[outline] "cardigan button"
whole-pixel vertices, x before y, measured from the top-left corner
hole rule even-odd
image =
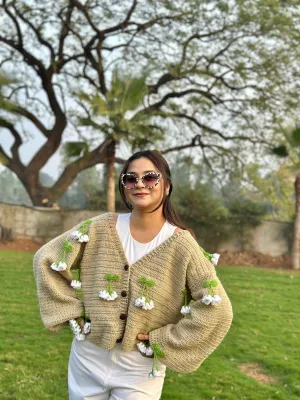
[[[128,296],[127,295],[127,294],[126,290],[122,290],[121,292],[121,296],[124,297]]]
[[[129,265],[127,264],[124,265],[124,270],[128,271],[127,270],[129,269]]]
[[[121,314],[120,317],[120,319],[125,320],[127,318],[127,314]]]

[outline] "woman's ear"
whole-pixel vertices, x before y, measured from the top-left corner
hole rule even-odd
[[[167,186],[165,190],[166,196],[168,196],[169,195],[170,185],[167,185]]]

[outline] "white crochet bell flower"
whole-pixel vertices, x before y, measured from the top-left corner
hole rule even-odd
[[[135,303],[135,304],[137,307],[141,307],[145,304],[145,300],[146,300],[144,296],[138,298],[136,298]]]
[[[81,233],[80,231],[76,230],[71,233],[71,238],[75,240],[79,240],[77,241],[81,243],[85,242],[88,242],[89,240],[89,236],[86,234]]]
[[[181,310],[181,314],[186,315],[186,314],[190,314],[190,306],[182,306]]]
[[[142,305],[142,309],[146,310],[150,310],[154,308],[154,304],[152,300],[148,301],[150,302],[146,302]]]
[[[82,233],[81,232],[76,230],[77,231],[73,231],[71,234],[71,238],[77,240],[82,236]]]
[[[217,295],[214,295],[211,302],[212,305],[216,305],[220,303],[221,301],[221,297]]]
[[[153,353],[153,349],[149,346],[150,347],[146,347],[146,352],[145,350],[146,355],[153,355],[154,351]]]
[[[85,335],[91,332],[91,323],[89,322],[85,322],[83,329],[83,332]]]
[[[99,297],[103,299],[108,301],[113,300],[115,300],[118,296],[116,292],[114,291],[110,294],[108,291],[104,290],[103,290],[99,292]]]
[[[52,269],[59,272],[61,271],[65,271],[67,268],[67,266],[66,262],[62,261],[58,262],[60,263],[52,263],[51,266]]]
[[[80,237],[78,240],[78,242],[82,243],[90,241],[89,240],[89,238],[87,234],[85,234],[81,236]]]
[[[211,262],[215,265],[219,264],[218,263],[218,259],[219,261],[220,254],[216,253],[212,254]]]
[[[155,369],[148,374],[148,379],[152,380],[153,379],[158,376],[161,376],[161,372],[158,370]]]
[[[207,305],[211,304],[212,305],[216,305],[220,303],[221,301],[221,297],[217,295],[212,296],[209,294],[204,296],[203,296],[201,300],[202,302],[203,303]]]
[[[210,304],[212,300],[212,296],[209,294],[208,295],[204,295],[201,300],[202,302],[203,303],[207,305],[208,305]]]
[[[82,284],[81,282],[76,280],[72,280],[71,283],[71,287],[73,287],[75,289],[81,289],[82,285]]]
[[[153,355],[153,350],[150,345],[148,348],[143,342],[139,342],[138,344],[137,342],[137,346],[141,353],[142,353],[146,355],[150,355],[149,356]]]

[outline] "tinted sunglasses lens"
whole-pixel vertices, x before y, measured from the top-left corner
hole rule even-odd
[[[145,185],[149,187],[154,187],[158,180],[159,175],[157,174],[146,174],[143,179],[144,186]]]
[[[133,189],[136,184],[136,180],[135,176],[131,175],[124,175],[123,180],[123,182],[126,187],[127,188],[131,189],[132,187]]]

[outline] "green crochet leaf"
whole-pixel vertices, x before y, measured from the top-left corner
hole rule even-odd
[[[85,227],[91,224],[92,220],[85,220],[87,221],[83,221],[80,226],[80,228]]]
[[[78,229],[80,232],[84,234],[86,230],[86,229],[92,222],[92,220],[85,220],[87,221],[83,221],[80,225]]]
[[[65,240],[63,244],[63,249],[67,252],[72,252],[73,249],[71,243],[66,240]]]
[[[151,346],[155,355],[155,356],[160,357],[165,357],[165,354],[158,344],[154,344]]]
[[[203,253],[205,257],[209,260],[211,260],[213,256],[213,255],[207,252],[200,246],[199,247],[200,249]]]
[[[109,281],[116,281],[120,279],[119,275],[115,274],[109,274],[109,273],[105,275],[105,278]]]
[[[146,283],[147,286],[151,287],[155,286],[156,282],[155,284],[155,281],[151,280],[147,280]]]
[[[140,277],[138,281],[140,283],[144,285],[146,284],[147,280],[145,277]]]
[[[203,282],[203,287],[210,287],[208,288],[212,287],[216,287],[217,285],[217,281],[215,280],[208,280]]]

